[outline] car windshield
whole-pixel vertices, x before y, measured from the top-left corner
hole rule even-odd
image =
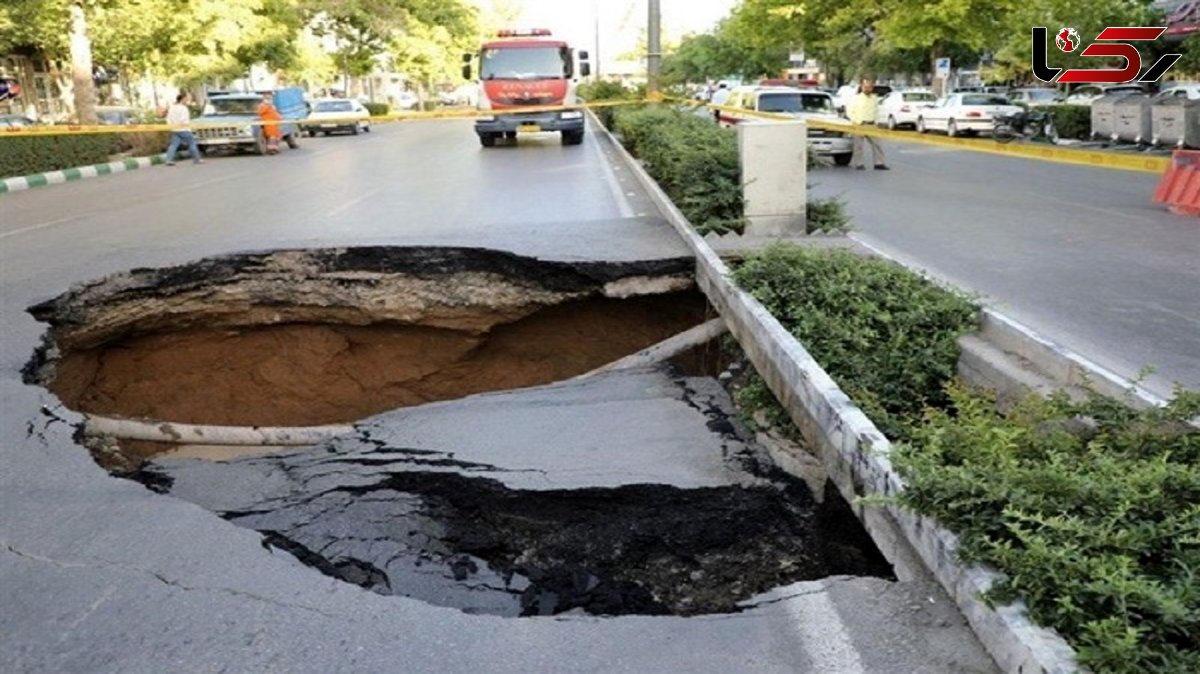
[[[313,110],[316,112],[349,112],[354,110],[350,101],[328,101],[318,103]]]
[[[934,96],[930,93],[924,92],[912,92],[903,94],[903,100],[906,102],[931,102],[935,100]]]
[[[211,99],[210,102],[215,114],[257,114],[257,110],[260,100],[256,98],[233,98],[229,99]]]
[[[1009,105],[1009,101],[1005,98],[1001,96],[977,94],[962,96],[962,105],[990,106]]]
[[[567,50],[559,47],[532,47],[530,48],[501,48],[485,49],[482,54],[481,65],[481,77],[486,80],[511,80],[560,79],[568,76],[570,63]]]
[[[1024,96],[1031,100],[1054,100],[1058,97],[1058,93],[1056,91],[1047,89],[1037,89],[1024,92]]]
[[[808,93],[779,93],[777,94],[764,94],[759,96],[758,111],[763,112],[786,113],[834,113],[834,108],[831,100],[826,94]]]

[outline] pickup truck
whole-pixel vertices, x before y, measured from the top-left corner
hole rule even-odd
[[[263,94],[249,92],[210,94],[204,114],[193,120],[197,142],[203,152],[218,150],[238,150],[254,152],[261,155],[266,154],[267,147],[261,126],[253,124],[259,120],[257,109]],[[279,125],[282,138],[290,148],[298,148],[301,130],[297,122],[306,118],[310,109],[304,98],[303,91],[297,88],[277,89],[273,94],[273,101],[284,120]]]

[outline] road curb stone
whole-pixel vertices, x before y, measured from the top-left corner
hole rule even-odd
[[[151,155],[153,156],[131,158],[100,164],[69,168],[61,170],[7,178],[0,181],[0,194],[22,191],[33,188],[124,172],[144,168],[163,163],[163,155]]]

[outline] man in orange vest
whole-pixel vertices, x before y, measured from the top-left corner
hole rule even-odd
[[[279,125],[283,118],[273,103],[273,97],[272,93],[265,93],[256,111],[263,122],[262,132],[266,141],[266,154],[278,154],[278,143],[281,137]]]

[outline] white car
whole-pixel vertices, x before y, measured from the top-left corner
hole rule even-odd
[[[1061,103],[1064,99],[1064,95],[1059,91],[1055,89],[1043,87],[1032,87],[1028,88],[1020,88],[1012,90],[1009,95],[1010,102],[1026,105],[1030,107],[1037,107]]]
[[[1195,100],[1200,99],[1200,84],[1192,83],[1172,83],[1166,87],[1155,96],[1156,99],[1173,98],[1186,98],[1190,100]]]
[[[884,125],[888,128],[893,130],[901,126],[915,126],[920,113],[924,110],[933,106],[936,102],[936,97],[929,90],[892,91],[879,102],[876,120],[877,124]]]
[[[922,133],[935,130],[944,131],[951,137],[968,133],[991,132],[995,117],[1015,114],[1022,111],[1021,107],[1013,105],[1006,97],[991,94],[975,93],[955,93],[941,99],[935,106],[922,111],[917,120],[917,130]]]
[[[370,132],[369,112],[359,101],[351,99],[321,99],[312,103],[312,109],[307,118],[306,130],[309,136],[316,136],[318,132],[327,135],[337,132],[345,132],[355,135],[361,132]]]
[[[1124,85],[1084,85],[1076,88],[1067,95],[1065,103],[1071,105],[1085,105],[1089,106],[1096,100],[1103,96],[1114,94],[1141,94],[1146,92],[1141,86],[1134,84]]]
[[[407,91],[403,91],[398,94],[395,99],[395,107],[399,110],[417,110],[420,104],[418,97],[413,92]]]
[[[733,89],[723,107],[766,113],[773,113],[806,120],[817,120],[844,124],[835,111],[833,96],[825,91],[790,87],[744,86]],[[838,166],[848,166],[852,157],[852,138],[842,132],[809,127],[807,131],[808,143],[819,156],[831,156]],[[727,128],[756,117],[722,109],[716,116],[720,125]]]

